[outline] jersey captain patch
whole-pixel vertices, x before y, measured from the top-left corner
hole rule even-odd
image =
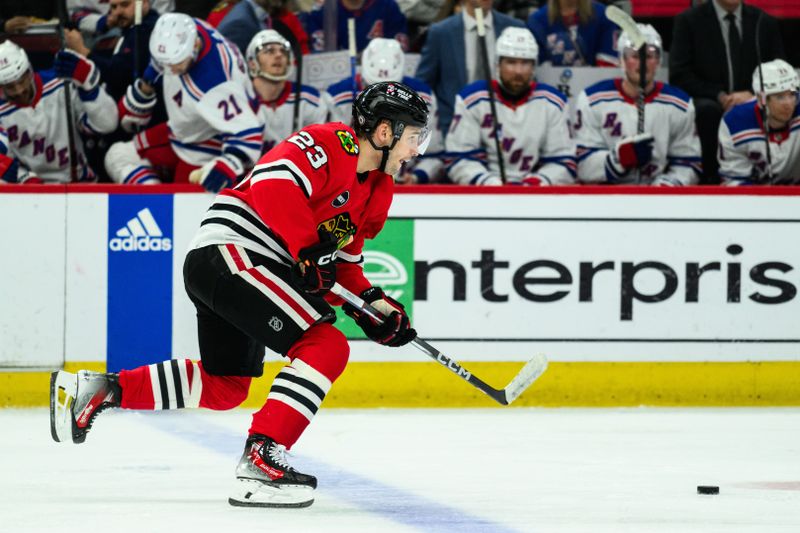
[[[359,149],[358,145],[350,132],[345,130],[337,130],[336,134],[340,141],[342,147],[347,154],[352,155],[358,155]]]

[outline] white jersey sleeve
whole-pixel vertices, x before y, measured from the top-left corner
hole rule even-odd
[[[72,94],[72,100],[79,127],[83,133],[95,135],[107,134],[113,132],[118,127],[118,108],[112,97],[105,91],[105,84],[101,84],[92,91],[86,91],[73,87]]]
[[[575,157],[575,146],[570,136],[566,110],[551,106],[545,106],[546,114],[546,123],[548,127],[548,132],[544,139],[544,143],[540,151],[539,164],[534,173],[542,178],[551,185],[569,185],[575,183],[576,168]]]
[[[685,113],[672,115],[670,127],[671,138],[668,148],[666,169],[653,180],[653,185],[665,185],[678,186],[694,185],[698,183],[701,172],[701,148],[695,125],[695,111],[693,101],[688,101],[688,109]]]
[[[581,182],[588,183],[604,183],[608,181],[605,170],[607,157],[609,153],[609,148],[602,133],[599,114],[590,105],[586,91],[582,91],[578,97],[575,118],[573,122],[573,130],[575,135],[577,164],[577,174]]]

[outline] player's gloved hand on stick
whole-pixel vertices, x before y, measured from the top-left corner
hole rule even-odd
[[[417,335],[416,329],[411,328],[410,321],[402,304],[396,300],[388,296],[378,287],[371,287],[361,293],[360,297],[383,315],[383,322],[379,323],[364,312],[347,303],[343,305],[342,309],[349,316],[354,319],[370,339],[380,344],[392,347],[402,346],[412,341]]]
[[[653,153],[653,147],[654,139],[652,134],[648,133],[642,133],[621,140],[616,145],[613,150],[609,153],[610,161],[614,168],[621,174],[633,169],[642,167],[651,161]]]
[[[320,229],[319,234],[320,242],[300,250],[297,263],[291,268],[291,277],[294,285],[305,292],[314,295],[321,296],[330,290],[336,280],[336,256],[338,249],[338,244],[333,235]]]
[[[87,92],[95,89],[98,85],[100,81],[100,75],[98,70],[93,62],[70,49],[60,49],[56,55],[53,66],[58,77],[72,80],[80,89]]]

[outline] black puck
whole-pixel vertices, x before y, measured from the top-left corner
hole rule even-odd
[[[697,493],[699,494],[714,495],[719,494],[720,491],[719,486],[705,486],[701,485],[697,487]]]

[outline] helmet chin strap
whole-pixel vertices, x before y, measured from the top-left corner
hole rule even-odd
[[[390,146],[384,146],[380,147],[376,145],[372,138],[372,133],[368,137],[369,142],[374,149],[378,151],[382,152],[382,156],[380,164],[378,170],[385,173],[385,168],[391,151],[395,146],[399,139],[400,138],[393,134],[393,138],[392,142]]]

